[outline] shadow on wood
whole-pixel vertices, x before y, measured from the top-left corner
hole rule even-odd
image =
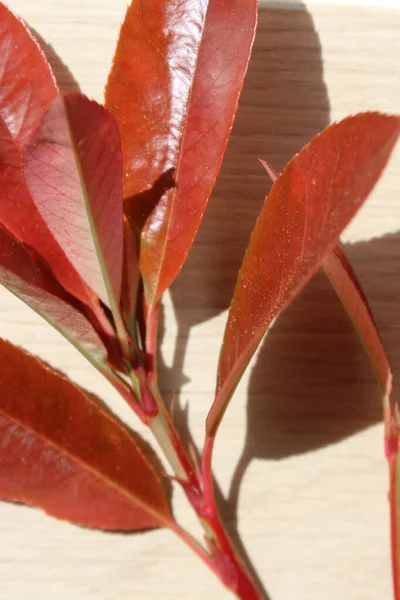
[[[237,529],[238,505],[241,483],[252,459],[277,460],[318,449],[341,440],[383,420],[382,400],[367,357],[351,323],[323,271],[317,273],[308,285],[279,318],[265,339],[252,370],[248,390],[246,437],[243,451],[232,479],[228,499],[223,499],[219,494],[219,503],[229,530],[237,545],[244,551]],[[390,360],[395,379],[400,373],[400,332],[392,327],[398,317],[396,305],[392,300],[400,295],[400,281],[398,275],[400,232],[367,242],[344,246],[345,250],[365,290]],[[383,431],[382,427],[382,457],[383,461]]]

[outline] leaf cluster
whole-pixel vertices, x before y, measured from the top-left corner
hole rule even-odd
[[[199,457],[177,431],[157,386],[157,328],[161,298],[177,276],[193,243],[219,170],[234,119],[254,39],[257,17],[257,0],[153,1],[132,2],[122,27],[102,106],[79,93],[62,93],[41,48],[24,23],[0,3],[0,282],[60,332],[118,391],[153,434],[169,463],[175,483],[182,487],[205,529],[205,543],[194,540],[177,522],[172,512],[167,474],[143,441],[107,410],[61,374],[4,340],[0,340],[0,498],[36,506],[53,516],[88,527],[129,531],[165,526],[179,535],[238,597],[249,600],[263,597],[225,533],[213,494],[212,449],[220,423],[242,375],[269,327],[322,265],[357,330],[375,369],[384,401],[386,446],[390,469],[395,590],[398,586],[396,465],[398,441],[397,409],[391,403],[391,376],[389,364],[366,299],[339,242],[340,235],[368,197],[386,165],[400,131],[399,117],[364,112],[329,126],[292,158],[280,175],[262,161],[273,182],[253,230],[233,294],[220,353],[215,396],[205,424],[205,441]]]

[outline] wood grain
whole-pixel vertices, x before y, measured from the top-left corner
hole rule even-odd
[[[237,392],[219,434],[215,468],[221,491],[221,505],[233,535],[237,530],[272,600],[372,600],[391,597],[388,532],[387,477],[383,454],[381,412],[377,390],[366,359],[344,313],[324,277],[318,274],[273,328]],[[206,413],[212,399],[218,352],[230,296],[247,240],[268,185],[256,158],[263,157],[280,169],[295,151],[329,122],[357,110],[375,109],[396,112],[400,103],[400,8],[334,7],[320,4],[296,9],[275,1],[273,10],[263,3],[254,55],[222,173],[190,257],[165,302],[163,344],[163,385],[166,397],[179,390],[178,420],[183,430],[188,422],[197,443],[201,444]],[[167,598],[221,599],[230,597],[199,562],[168,532],[126,536],[87,531],[53,520],[30,508],[4,504],[0,505],[0,584],[2,600],[49,599],[113,600],[124,598],[163,600]],[[63,85],[80,87],[90,96],[102,101],[102,92],[127,0],[84,2],[75,0],[10,0],[9,4],[53,47],[45,48]],[[400,235],[400,152],[398,148],[379,186],[344,236],[350,258],[365,287],[393,365],[396,380],[400,378],[399,277]],[[2,288],[0,292],[0,335],[35,352],[99,395],[130,423],[136,422],[114,393],[64,340]],[[197,531],[188,507],[179,495],[175,503],[182,520]]]

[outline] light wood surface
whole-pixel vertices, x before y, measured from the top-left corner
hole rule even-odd
[[[318,275],[275,325],[236,393],[220,432],[216,450],[215,471],[223,495],[222,508],[232,533],[237,530],[272,600],[381,600],[391,598],[386,467],[383,454],[383,432],[380,401],[368,363],[343,312],[323,276]],[[221,174],[192,253],[165,303],[163,387],[167,396],[179,390],[178,418],[182,429],[188,421],[197,444],[201,445],[205,417],[212,400],[217,358],[229,300],[247,239],[266,192],[266,180],[256,158],[265,157],[279,168],[314,134],[331,121],[358,110],[375,109],[397,112],[400,105],[400,4],[385,8],[376,0],[377,7],[316,5],[291,9],[288,3],[263,3],[254,55],[233,134]],[[0,504],[0,596],[2,600],[69,600],[222,599],[231,597],[198,560],[170,532],[158,531],[142,535],[114,535],[77,528],[25,507]],[[66,64],[84,93],[100,100],[127,0],[12,0],[8,2],[54,49],[46,49],[63,84],[74,82],[59,60]],[[393,365],[396,382],[400,377],[399,273],[400,241],[400,148],[367,205],[345,233],[348,253],[365,287]],[[133,425],[135,421],[111,389],[62,338],[4,289],[0,289],[0,334],[39,355],[100,396]],[[190,511],[179,494],[175,505],[182,520],[196,530]]]

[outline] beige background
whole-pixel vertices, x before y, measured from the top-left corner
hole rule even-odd
[[[369,366],[346,318],[323,276],[318,275],[273,328],[234,398],[219,435],[215,460],[216,475],[225,499],[223,510],[232,532],[237,530],[272,600],[377,600],[391,598],[389,557],[386,465],[384,461],[380,402]],[[266,178],[256,160],[261,155],[279,168],[317,131],[333,120],[358,110],[375,109],[398,111],[400,104],[400,3],[374,2],[381,8],[320,3],[293,10],[285,3],[263,3],[255,51],[236,124],[221,175],[190,258],[165,303],[167,326],[163,343],[165,393],[180,389],[181,427],[187,418],[198,444],[202,442],[203,423],[212,399],[217,357],[229,299],[245,245],[266,190]],[[49,518],[32,509],[0,504],[0,593],[2,600],[30,599],[133,600],[177,598],[222,599],[231,597],[185,546],[166,531],[127,536],[88,531]],[[396,379],[400,376],[399,273],[400,239],[400,147],[377,189],[344,236],[351,257],[365,287],[391,359]],[[12,0],[8,2],[55,50],[86,94],[100,100],[127,0]],[[129,412],[108,386],[59,335],[4,290],[0,289],[0,333],[38,354],[99,395],[132,423]],[[180,496],[176,507],[183,521],[192,524],[193,518]],[[50,49],[59,78],[71,84],[71,78]]]

